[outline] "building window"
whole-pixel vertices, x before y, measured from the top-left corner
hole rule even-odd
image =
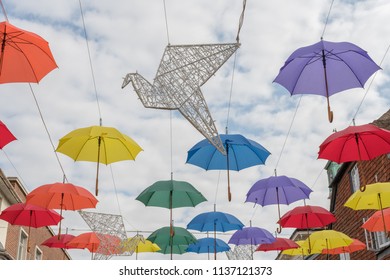
[[[352,190],[354,192],[360,188],[360,181],[358,167],[356,163],[351,170],[350,173],[350,178]]]
[[[35,253],[35,260],[42,260],[42,258],[43,252],[37,247],[36,246]]]
[[[389,246],[390,244],[390,239],[386,234],[384,231],[378,232],[373,232],[367,231],[365,228],[365,234],[366,240],[367,250],[374,251],[379,251],[385,247]],[[363,218],[363,223],[368,219]]]
[[[26,258],[27,253],[28,237],[27,233],[23,230],[21,228],[19,240],[18,247],[17,259],[20,260],[25,260]]]
[[[350,260],[350,254],[348,253],[343,253],[338,256],[340,256],[340,260]]]

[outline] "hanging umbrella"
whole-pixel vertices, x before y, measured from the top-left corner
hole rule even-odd
[[[310,238],[310,246],[308,239],[301,246],[308,248],[309,252],[313,254],[317,253],[321,254],[324,249],[329,250],[341,247],[349,246],[353,241],[349,236],[341,232],[334,230],[320,230],[322,231],[317,231],[311,234],[308,238]]]
[[[332,249],[324,249],[322,252],[322,254],[335,254],[350,253],[358,251],[363,250],[366,248],[366,244],[357,239],[352,239],[353,241],[350,245],[346,246],[339,247]]]
[[[270,154],[263,146],[252,140],[246,138],[239,134],[221,134],[220,137],[226,151],[226,156],[220,152],[206,139],[199,142],[188,151],[186,163],[192,164],[200,167],[206,170],[227,170],[228,182],[228,195],[229,201],[231,201],[230,184],[230,179],[229,170],[239,171],[246,168],[257,165],[263,165]]]
[[[261,179],[254,184],[250,189],[247,194],[246,202],[252,202],[263,206],[277,204],[278,208],[278,215],[280,220],[280,204],[284,204],[288,205],[296,201],[303,199],[308,199],[310,194],[312,190],[302,182],[297,179],[284,176],[272,176],[264,179]],[[281,227],[277,230],[280,231]]]
[[[255,245],[263,244],[267,244],[271,243],[275,241],[275,237],[267,230],[262,228],[249,226],[251,227],[245,227],[241,229],[236,231],[231,237],[228,242],[230,244],[235,244],[236,246],[243,245],[250,245],[251,251],[251,256],[253,260],[253,252],[252,247]]]
[[[93,232],[88,232],[75,236],[72,240],[65,244],[70,248],[68,249],[87,249],[92,253],[91,255],[91,259],[93,259],[93,253],[98,251],[99,246],[101,241],[100,240],[97,234]]]
[[[289,228],[296,228],[300,229],[315,228],[323,227],[335,222],[337,218],[330,212],[323,207],[317,206],[306,205],[304,206],[298,206],[289,211],[282,216],[278,222],[282,227]]]
[[[257,247],[256,251],[265,251],[263,252],[272,251],[282,251],[288,249],[298,248],[299,246],[296,242],[287,238],[276,237],[274,242],[267,244],[261,244]]]
[[[321,39],[321,41],[312,45],[300,48],[293,52],[286,61],[274,81],[287,89],[291,95],[300,94],[313,94],[327,97],[328,109],[328,116],[329,122],[333,122],[333,113],[330,109],[329,101],[329,97],[334,94],[352,88],[363,88],[365,83],[373,73],[381,69],[369,56],[366,51],[351,43],[347,42],[333,42],[325,41]]]
[[[46,184],[38,187],[31,191],[26,197],[26,203],[36,205],[50,209],[60,209],[61,216],[63,210],[79,210],[87,208],[95,208],[98,201],[89,191],[82,187],[74,185],[70,183],[58,183]],[[59,235],[60,237],[61,226],[60,222],[59,229]]]
[[[11,24],[7,21],[0,22],[1,39],[0,68],[0,83],[30,82],[37,83],[50,72],[57,67],[56,63],[54,59],[48,44],[43,38],[36,34],[19,28]]]
[[[6,145],[15,140],[16,140],[16,138],[9,130],[5,124],[1,121],[0,122],[0,149],[3,149]]]
[[[74,130],[69,133],[60,139],[58,146],[56,151],[64,154],[77,161],[88,161],[97,163],[96,188],[96,195],[98,195],[98,185],[99,163],[108,164],[125,160],[134,160],[138,154],[142,149],[133,139],[114,128],[110,127],[96,126],[92,126]]]
[[[345,203],[344,206],[348,207],[354,210],[363,210],[368,209],[366,210],[373,209],[378,210],[381,212],[383,228],[387,235],[387,228],[385,220],[384,209],[390,207],[390,182],[386,182],[384,183],[380,183],[370,184],[366,185],[366,189],[364,192],[358,191],[354,192],[348,199]]]
[[[138,253],[145,253],[149,252],[153,253],[161,250],[161,248],[156,244],[146,239],[138,240],[137,244],[133,246],[134,242],[134,238],[129,238],[125,240],[124,240],[122,244],[125,251],[129,250],[136,253],[136,261],[138,258]]]
[[[225,252],[230,250],[230,248],[228,244],[224,241],[220,239],[216,239],[207,237],[208,238],[204,238],[198,239],[196,243],[193,243],[188,246],[187,251],[188,252],[198,253],[198,254],[202,253],[221,252]]]
[[[171,254],[171,260],[172,258],[172,254],[182,254],[186,253],[186,250],[189,244],[195,243],[197,240],[191,233],[184,228],[178,227],[173,227],[174,233],[172,237],[170,227],[163,227],[153,232],[147,239],[153,243],[157,244],[161,249],[159,253],[167,254]]]
[[[71,241],[75,236],[71,234],[63,234],[61,235],[55,235],[47,239],[42,243],[41,244],[50,248],[62,248],[67,249],[71,248],[66,244]]]
[[[138,200],[145,204],[145,206],[153,206],[166,208],[170,209],[170,220],[171,234],[173,234],[172,227],[173,229],[172,209],[182,207],[194,207],[200,203],[206,201],[206,198],[197,190],[190,183],[183,181],[168,180],[166,181],[158,181],[147,188],[139,195],[137,196],[136,200]]]
[[[339,163],[355,161],[371,160],[381,155],[390,153],[390,131],[378,127],[372,124],[364,124],[366,125],[354,126],[350,126],[343,130],[334,133],[327,137],[320,146],[318,154],[318,158],[325,159]],[[361,191],[364,191],[365,187],[365,182],[360,186]]]
[[[306,240],[298,240],[300,241],[295,241],[296,245],[297,243],[299,247],[298,248],[294,248],[286,249],[282,251],[281,250],[281,254],[293,256],[302,256],[302,258],[303,260],[305,256],[310,255],[308,248],[302,246],[305,241]]]
[[[389,232],[390,228],[390,208],[385,208],[387,209],[383,209],[383,211],[378,210],[367,219],[361,227],[365,229],[372,232],[384,231],[384,229]]]
[[[230,214],[216,211],[211,211],[213,212],[208,212],[202,213],[193,218],[187,225],[187,229],[197,230],[202,232],[206,232],[210,231],[214,232],[214,239],[216,243],[216,232],[224,232],[232,230],[238,230],[243,228],[243,223],[234,216]],[[216,251],[214,251],[214,259],[216,259]],[[216,245],[213,247],[216,248]]]
[[[0,219],[4,220],[13,225],[28,226],[28,239],[30,236],[30,231],[31,227],[37,228],[40,227],[52,225],[57,225],[63,217],[55,211],[38,206],[24,203],[17,203],[8,207],[2,211],[0,215]],[[28,245],[29,243],[29,238],[28,240]],[[28,251],[29,249],[29,244],[28,246]]]

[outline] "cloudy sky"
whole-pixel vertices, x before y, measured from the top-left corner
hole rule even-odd
[[[245,203],[246,193],[256,181],[273,175],[276,168],[278,174],[297,178],[309,186],[313,191],[307,204],[329,207],[325,160],[317,159],[318,146],[335,129],[340,130],[349,126],[355,117],[356,124],[365,124],[378,118],[390,108],[389,75],[390,61],[386,52],[389,45],[390,31],[387,23],[390,16],[390,3],[386,0],[334,0],[326,29],[325,24],[332,0],[301,0],[247,1],[244,20],[240,35],[241,46],[237,52],[235,69],[232,57],[201,89],[220,133],[224,133],[227,122],[229,133],[243,135],[259,143],[271,152],[266,164],[230,173],[233,201],[227,202],[227,184],[226,171],[208,171],[185,163],[188,150],[204,137],[178,113],[144,108],[131,86],[121,89],[123,78],[127,73],[136,71],[152,82],[164,50],[167,44],[190,44],[235,43],[243,0],[165,0],[166,18],[163,0],[81,1],[88,42],[84,32],[83,20],[79,0],[34,0],[16,1],[2,0],[9,22],[18,27],[36,33],[48,41],[58,67],[36,84],[2,84],[0,88],[0,118],[18,139],[5,147],[0,158],[0,166],[7,176],[18,176],[28,191],[47,183],[62,182],[63,175],[51,142],[56,147],[60,138],[75,129],[99,124],[99,108],[104,126],[114,127],[135,140],[144,149],[134,161],[123,161],[100,167],[98,206],[93,211],[110,214],[122,214],[129,238],[138,231],[146,237],[153,231],[169,224],[169,213],[167,209],[145,206],[134,198],[144,189],[157,181],[169,179],[172,171],[175,180],[187,181],[197,188],[209,200],[193,208],[173,209],[174,225],[183,227],[199,213],[212,211],[215,203],[217,210],[233,214],[245,224],[264,228],[275,233],[277,217],[277,206],[254,207],[253,203]],[[382,69],[366,83],[365,89],[352,89],[333,95],[330,100],[334,115],[334,123],[328,123],[325,98],[313,95],[291,96],[285,88],[273,82],[285,60],[295,49],[318,42],[323,34],[324,40],[336,42],[348,41],[364,49]],[[62,154],[56,154],[70,182],[94,191],[96,164],[89,162],[76,162]],[[76,235],[90,229],[78,214],[68,212],[63,222],[69,233]],[[90,252],[78,250],[68,250],[74,259],[90,259]],[[143,254],[142,259],[170,259],[162,254]],[[205,255],[185,254],[174,259],[204,259]],[[257,252],[255,259],[273,259],[276,254]],[[281,205],[282,214],[304,202],[300,201],[287,206]],[[291,230],[284,229],[280,236],[289,237]],[[227,241],[231,235],[221,233],[220,238]],[[48,135],[40,115],[40,110],[50,135]],[[199,239],[205,235],[193,232]],[[225,255],[219,253],[219,258],[226,259]]]

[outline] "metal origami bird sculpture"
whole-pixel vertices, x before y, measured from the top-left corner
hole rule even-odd
[[[137,73],[131,73],[127,74],[123,81],[122,88],[126,86],[131,82],[144,107],[149,108],[172,110],[177,110],[207,139],[222,153],[226,154],[225,150],[200,88],[232,55],[240,46],[237,40],[237,43],[221,44],[179,45],[168,45],[165,50],[155,77],[153,84]]]

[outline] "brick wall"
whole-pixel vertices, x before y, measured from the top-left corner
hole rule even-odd
[[[334,202],[334,213],[337,219],[337,221],[332,225],[332,229],[342,232],[353,238],[358,239],[364,243],[366,242],[364,231],[361,227],[363,223],[363,218],[369,218],[376,210],[359,210],[357,211],[343,205],[353,193],[351,186],[349,175],[350,171],[354,165],[350,164],[343,174],[340,180],[333,189],[335,199]],[[377,179],[380,182],[390,181],[390,160],[386,154],[370,161],[363,161],[357,162],[359,172],[360,182],[366,181],[367,184],[375,183]],[[370,260],[374,260],[378,258],[374,252],[366,250],[362,250],[350,254],[351,259]],[[330,259],[339,259],[338,255],[334,256],[330,256]],[[327,256],[320,256],[316,259],[323,259]],[[388,255],[387,259],[390,259]]]

